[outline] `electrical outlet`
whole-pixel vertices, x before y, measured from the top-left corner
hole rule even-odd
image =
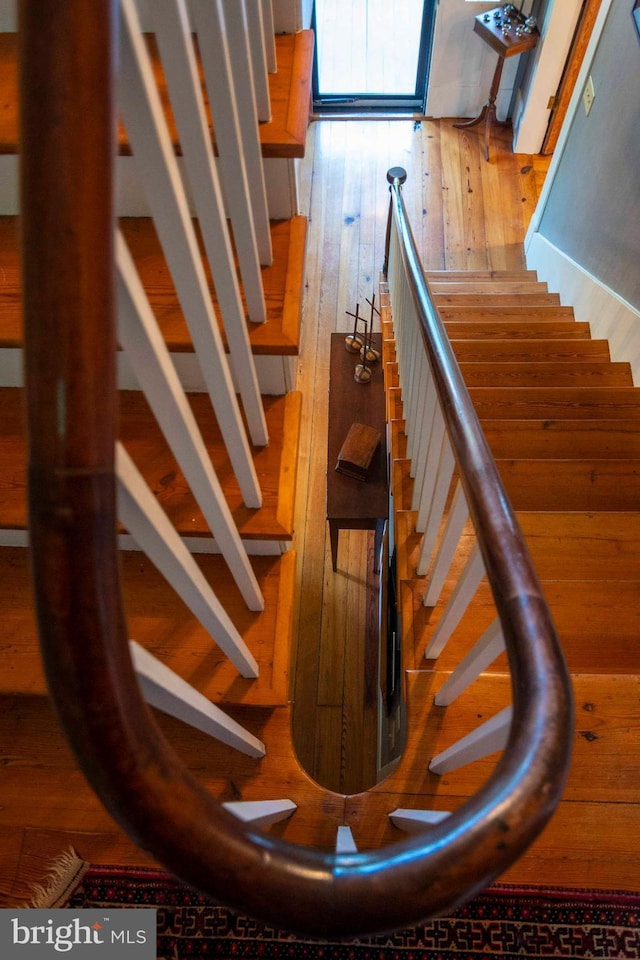
[[[586,115],[588,116],[592,107],[595,96],[594,84],[591,76],[589,76],[584,89],[583,96],[583,102]]]

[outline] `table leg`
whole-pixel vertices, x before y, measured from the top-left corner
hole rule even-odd
[[[331,546],[332,564],[333,572],[337,572],[337,558],[338,548],[339,526],[336,520],[329,520],[330,542]]]
[[[381,573],[382,543],[387,520],[386,519],[380,519],[376,522],[374,542],[374,573]]]
[[[485,124],[485,161],[489,159],[490,130],[492,123],[497,120],[495,103],[499,89],[500,82],[504,63],[504,57],[499,55],[491,86],[488,100],[477,117],[471,120],[453,124],[453,126],[460,129],[473,127],[479,124],[484,120]]]

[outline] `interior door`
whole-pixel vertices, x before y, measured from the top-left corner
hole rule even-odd
[[[438,0],[405,0],[393,5],[386,0],[315,0],[313,15],[316,38],[316,50],[314,68],[314,108],[324,111],[424,111],[434,12]]]

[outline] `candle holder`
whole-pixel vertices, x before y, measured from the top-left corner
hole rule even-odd
[[[356,305],[356,312],[354,313],[347,311],[346,312],[348,316],[354,317],[354,323],[353,332],[345,337],[345,347],[349,352],[356,353],[361,350],[364,341],[358,332],[358,324],[361,318],[359,315],[359,302]]]
[[[380,313],[375,306],[375,294],[372,294],[372,300],[366,300],[370,307],[370,318],[368,330],[368,337],[365,337],[365,341],[360,350],[360,358],[365,363],[372,363],[377,362],[380,358],[381,354],[379,350],[373,347],[372,343],[372,339],[374,319],[374,313],[377,313],[380,317]],[[365,323],[365,331],[367,328],[366,321]]]
[[[367,321],[363,318],[364,330],[364,343],[360,351],[361,362],[356,365],[354,373],[354,378],[356,382],[364,384],[370,382],[372,374],[371,368],[367,364],[367,360],[366,356],[367,350],[367,344],[370,343],[368,336],[368,326]]]

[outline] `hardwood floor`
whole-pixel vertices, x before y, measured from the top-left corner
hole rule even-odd
[[[332,572],[328,534],[325,521],[325,487],[328,372],[330,333],[350,330],[351,318],[345,313],[377,292],[378,277],[383,262],[388,200],[387,169],[403,165],[408,175],[404,190],[410,221],[427,270],[524,270],[523,239],[548,166],[548,158],[512,155],[505,131],[496,132],[489,162],[483,159],[481,138],[475,132],[456,130],[448,121],[371,121],[321,121],[311,126],[306,157],[301,163],[301,212],[309,215],[306,290],[297,388],[303,395],[301,455],[295,529],[299,588],[292,685],[294,742],[302,765],[319,783],[338,792],[354,793],[373,785],[375,773],[375,715],[364,702],[365,615],[370,577],[367,559],[372,535],[358,530],[341,533],[337,573]]]

